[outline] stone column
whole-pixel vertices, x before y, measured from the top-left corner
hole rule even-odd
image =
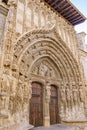
[[[50,88],[51,88],[49,84],[45,87],[45,99],[44,106],[45,104],[44,111],[44,126],[49,127],[50,125],[50,117],[49,106],[51,91],[50,93]]]

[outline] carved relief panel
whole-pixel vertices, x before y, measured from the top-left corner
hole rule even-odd
[[[36,65],[38,66],[33,67],[31,73],[37,75],[44,77],[53,78],[55,78],[56,77],[54,68],[48,63],[45,61],[43,61],[38,64]]]

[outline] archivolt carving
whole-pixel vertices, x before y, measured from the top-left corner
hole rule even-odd
[[[25,73],[28,69],[28,67],[29,66],[30,69],[31,64],[35,59],[41,57],[39,56],[43,56],[47,55],[51,58],[56,60],[55,61],[57,65],[60,70],[62,78],[65,80],[70,80],[68,81],[74,80],[72,81],[78,82],[80,81],[82,77],[77,64],[74,58],[73,57],[72,53],[70,51],[63,42],[60,38],[58,34],[56,33],[55,29],[50,29],[52,30],[40,30],[34,31],[27,33],[21,38],[20,39],[16,45],[15,44],[14,60],[13,62],[17,61],[18,62],[18,66],[20,66],[22,65],[21,62],[23,59],[30,59],[28,60],[24,60],[24,66],[25,67],[20,67],[20,72],[21,72]],[[35,72],[33,73],[37,73],[36,71],[39,71],[37,66]],[[26,66],[27,70],[23,71],[23,68],[25,68]],[[17,48],[20,48],[18,52]],[[50,35],[54,37],[53,38],[51,37],[50,36]],[[27,63],[28,65],[27,67]],[[62,73],[61,71],[62,69]],[[57,41],[59,42],[56,42]],[[61,63],[58,63],[59,62]]]
[[[13,73],[13,76],[15,75],[14,73],[17,72],[19,80],[22,84],[18,83],[17,94],[16,94],[15,98],[19,97],[19,106],[17,109],[19,110],[24,108],[24,103],[28,101],[27,98],[29,96],[29,100],[31,97],[32,93],[31,84],[29,85],[26,81],[33,77],[31,76],[39,77],[39,79],[53,80],[56,79],[56,80],[61,79],[62,82],[64,86],[64,88],[60,89],[60,102],[61,106],[64,106],[64,111],[67,106],[70,109],[72,109],[74,105],[75,105],[80,102],[77,98],[78,96],[78,89],[79,83],[82,79],[81,73],[78,66],[77,62],[70,51],[63,42],[60,38],[58,34],[56,33],[55,29],[49,31],[44,30],[40,30],[34,31],[27,33],[21,38],[20,38],[15,46],[13,62],[13,64],[17,63],[15,67],[12,67],[16,69],[12,69]],[[70,86],[70,82],[71,83],[74,82],[74,85]],[[19,93],[21,90],[22,94],[21,96],[20,93]],[[28,96],[28,91],[29,92],[31,93]],[[74,88],[75,85],[76,87],[76,91]],[[47,90],[45,90],[46,94],[47,94]],[[28,87],[23,87],[25,86],[30,86]],[[80,93],[81,97],[82,99],[82,95]],[[50,93],[48,94],[49,96],[50,94]],[[67,85],[66,83],[67,81]],[[20,87],[21,85],[21,89]],[[22,103],[22,107],[21,105]]]

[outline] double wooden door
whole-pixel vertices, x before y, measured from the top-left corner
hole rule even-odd
[[[30,119],[30,124],[34,125],[35,126],[42,126],[43,124],[43,92],[42,85],[39,83],[35,82],[33,83],[32,84],[32,97],[30,101],[30,115],[29,113]]]
[[[57,87],[53,86],[51,86],[51,91],[50,104],[50,124],[55,124],[59,122],[59,119],[58,114],[59,116],[58,109],[58,94]]]

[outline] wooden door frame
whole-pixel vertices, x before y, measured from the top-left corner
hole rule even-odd
[[[42,122],[44,118],[43,115],[43,110],[44,112],[43,105],[44,107],[43,102],[43,91],[44,93],[43,84],[40,82],[36,81],[32,81],[32,84],[35,83],[40,84],[40,87],[42,87],[41,90],[42,88],[41,92],[42,90],[42,96],[41,94],[42,100],[42,109],[41,107],[42,111]],[[29,109],[29,113],[32,113],[31,112],[31,108],[30,107],[32,106],[28,105],[30,106]],[[32,97],[32,95],[31,98],[29,102],[30,105]],[[29,123],[30,121],[30,114],[29,115]],[[32,86],[33,89],[33,85]],[[32,94],[33,94],[33,93],[32,92]]]
[[[53,84],[51,84],[51,87],[55,87],[57,91],[56,94],[57,92],[57,111],[58,115],[57,113],[58,117],[57,115],[57,120],[55,124],[60,123],[60,122],[59,109],[59,101],[58,96],[59,98],[59,93],[58,89],[59,89],[57,85]],[[50,109],[50,103],[49,104],[49,111]],[[51,101],[51,95],[50,97],[50,101]],[[51,119],[50,120],[50,125],[51,123]],[[50,117],[51,118],[51,114]],[[51,90],[50,89],[50,91],[51,91]]]

